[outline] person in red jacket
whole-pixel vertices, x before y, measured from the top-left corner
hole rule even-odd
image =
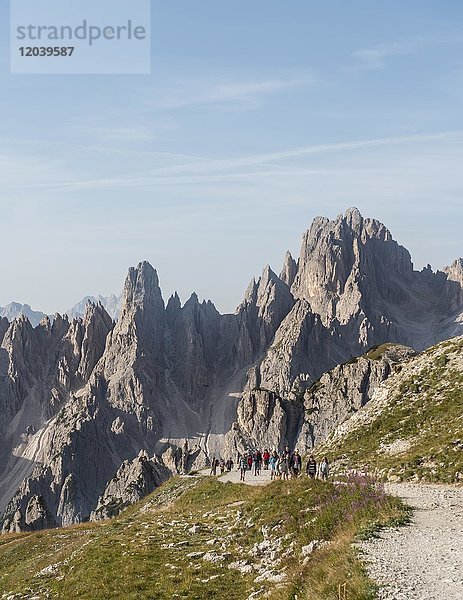
[[[270,453],[269,453],[268,449],[264,449],[263,456],[262,454],[263,458],[264,469],[267,470],[269,466]]]

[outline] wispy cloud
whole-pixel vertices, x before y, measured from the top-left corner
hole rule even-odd
[[[156,90],[153,102],[153,108],[164,110],[169,110],[188,107],[224,108],[245,109],[251,109],[259,107],[266,97],[315,84],[317,80],[315,75],[308,73],[292,77],[272,77],[263,79],[233,80],[224,81],[214,77],[204,80],[191,79],[179,80]]]
[[[383,69],[386,65],[386,61],[390,58],[400,56],[413,55],[423,48],[427,43],[419,37],[414,39],[406,40],[380,44],[367,48],[359,49],[351,54],[356,63],[346,68],[347,71],[371,71]]]
[[[141,173],[139,167],[135,173],[129,171],[123,176],[91,177],[67,178],[63,177],[63,172],[58,172],[57,177],[45,181],[43,176],[35,180],[30,178],[16,182],[16,189],[63,189],[61,190],[142,187],[149,188],[156,185],[172,185],[223,182],[227,181],[252,180],[271,177],[328,175],[327,169],[318,165],[299,164],[301,159],[320,156],[330,153],[342,156],[353,152],[391,146],[417,145],[441,142],[460,142],[463,137],[463,130],[446,132],[424,133],[405,136],[394,136],[307,146],[268,153],[264,153],[224,159],[214,159],[166,154],[169,162],[162,167],[150,168]],[[151,162],[153,153],[147,152],[147,163]],[[336,174],[331,164],[329,168],[332,175]],[[165,156],[160,152],[160,158]]]

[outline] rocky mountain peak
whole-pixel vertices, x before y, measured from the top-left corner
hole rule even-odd
[[[124,288],[122,313],[139,308],[144,309],[158,309],[162,306],[164,310],[164,301],[163,303],[157,272],[147,261],[142,261],[136,268],[132,267],[129,269]]]
[[[448,307],[453,311],[461,311],[463,304],[463,258],[458,258],[449,266],[444,268],[443,272],[447,275],[447,279],[444,290],[444,297],[448,303]]]
[[[448,276],[448,280],[459,282],[463,288],[463,258],[458,258],[449,266],[444,268],[443,270]]]
[[[7,318],[5,317],[0,317],[0,346],[1,344],[3,339],[9,327],[9,322]]]
[[[336,318],[344,324],[363,311],[368,314],[369,306],[378,296],[396,303],[402,301],[396,279],[400,279],[404,283],[412,276],[413,268],[410,255],[407,250],[395,242],[386,227],[377,220],[363,218],[357,208],[351,208],[344,215],[340,215],[333,221],[323,218],[316,218],[303,238],[297,273],[291,290],[296,298],[304,298],[310,302],[314,311],[320,314],[325,325],[329,325]]]
[[[176,315],[180,312],[181,308],[181,301],[179,296],[176,291],[169,299],[167,303],[166,310],[166,314],[169,319],[175,318]]]
[[[86,306],[83,322],[84,327],[88,328],[90,324],[94,324],[98,321],[104,321],[107,327],[111,328],[112,324],[112,320],[109,314],[104,307],[100,302],[96,303],[89,302]]]
[[[68,329],[70,324],[67,315],[61,315],[57,313],[53,316],[53,321],[51,330],[54,335],[58,337],[64,336]]]
[[[282,321],[291,309],[294,303],[294,299],[287,284],[275,274],[268,264],[264,269],[262,275],[257,281],[253,280],[247,289],[244,300],[237,310],[237,314],[241,324],[241,345],[247,346],[249,352],[251,347],[253,354],[259,353],[272,340],[275,333]]]
[[[282,282],[275,272],[271,269],[270,265],[266,265],[263,270],[260,280],[259,284],[259,288],[262,289],[266,288],[271,282],[277,285]]]
[[[347,209],[344,219],[352,231],[359,233],[362,229],[364,220],[360,212],[357,208],[354,207]]]
[[[289,251],[287,251],[285,257],[284,265],[280,274],[280,279],[290,287],[291,287],[293,283],[297,273],[297,263],[294,259]]]
[[[189,299],[188,299],[183,308],[189,310],[190,308],[194,308],[198,306],[199,306],[199,300],[198,296],[196,292],[192,292]]]
[[[166,319],[164,303],[156,270],[147,261],[138,264],[136,268],[130,267],[124,286],[122,306],[118,320],[107,340],[104,356],[104,371],[107,378],[111,377],[113,373],[118,370],[125,371],[128,365],[132,365],[136,357],[160,357],[163,340],[163,335]]]
[[[21,314],[10,324],[5,336],[4,342],[11,343],[15,343],[19,344],[22,343],[27,344],[29,339],[32,337],[33,328],[27,316]]]

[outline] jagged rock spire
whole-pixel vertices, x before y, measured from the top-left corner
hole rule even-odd
[[[294,259],[289,251],[287,251],[285,257],[283,268],[280,274],[280,279],[290,287],[291,287],[293,283],[297,273],[297,263]]]

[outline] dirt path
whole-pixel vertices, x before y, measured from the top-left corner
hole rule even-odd
[[[257,476],[253,475],[251,471],[247,471],[245,477],[244,483],[248,485],[254,485],[259,486],[266,485],[270,483],[270,469],[266,470],[261,470],[261,474]],[[235,483],[241,483],[240,478],[240,471],[234,467],[231,472],[226,472],[222,475],[219,475],[218,480],[224,483],[228,481]],[[206,469],[200,472],[205,475],[210,475],[210,469]],[[216,471],[219,473],[219,469]]]
[[[411,526],[391,529],[382,532],[380,537],[358,545],[364,556],[369,574],[380,587],[379,600],[463,600],[463,488],[444,486],[401,484],[388,485],[388,492],[400,496],[408,504],[415,508]]]

